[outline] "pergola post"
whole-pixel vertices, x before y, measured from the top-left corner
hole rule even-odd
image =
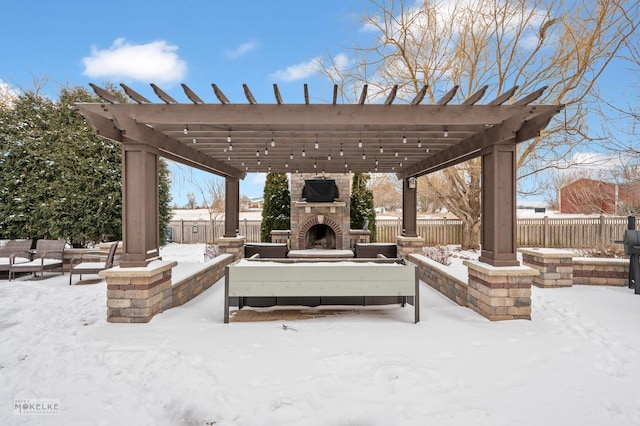
[[[150,145],[134,143],[124,143],[122,147],[122,178],[123,182],[122,199],[122,221],[123,259],[120,264],[123,267],[146,267],[150,262],[159,258],[159,232],[158,161],[158,150]]]
[[[417,192],[414,178],[403,178],[403,223],[402,236],[409,237],[417,237]]]
[[[225,227],[223,237],[216,240],[220,253],[226,253],[234,255],[234,260],[238,260],[244,256],[244,245],[247,237],[238,235],[239,229],[239,179],[232,177],[225,177]]]
[[[239,179],[230,177],[225,177],[225,224],[224,237],[235,237],[238,235],[239,225]]]
[[[403,205],[402,228],[402,235],[396,237],[399,255],[405,259],[411,253],[417,253],[421,252],[424,245],[424,238],[417,235],[417,190],[415,177],[403,178]]]
[[[482,195],[481,252],[480,261],[496,267],[519,266],[516,247],[517,239],[516,198],[516,145],[514,141],[513,143],[493,145],[484,149],[481,154],[482,176]]]

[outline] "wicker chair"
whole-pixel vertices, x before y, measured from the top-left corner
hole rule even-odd
[[[9,265],[9,280],[13,279],[16,273],[33,272],[35,278],[39,272],[42,279],[45,270],[60,269],[64,275],[63,264],[63,255],[66,242],[63,240],[49,240],[41,239],[37,241],[35,251],[29,262],[18,262],[18,259],[24,257],[24,253],[15,253],[10,256]]]
[[[106,253],[91,253],[83,255],[79,257],[75,257],[71,259],[69,274],[69,285],[72,285],[72,276],[75,274],[80,276],[80,280],[82,280],[82,274],[97,274],[101,271],[107,269],[112,268],[116,251],[118,246],[118,242],[114,242]]]
[[[32,240],[9,240],[4,246],[0,247],[0,271],[9,271],[9,264],[10,256],[15,253],[20,255],[14,258],[15,263],[23,263],[31,260],[31,250]]]

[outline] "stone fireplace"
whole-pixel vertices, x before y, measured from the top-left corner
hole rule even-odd
[[[325,179],[334,179],[337,190],[337,198],[330,202],[308,202],[302,197],[306,179],[320,179],[316,174],[291,174],[291,215],[290,246],[291,250],[306,249],[350,249],[350,175],[326,175]]]

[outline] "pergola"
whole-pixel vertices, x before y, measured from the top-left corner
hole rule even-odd
[[[158,216],[158,156],[224,177],[226,182],[225,237],[236,237],[239,223],[239,180],[253,172],[306,173],[395,173],[403,182],[403,237],[416,237],[416,191],[413,179],[477,157],[482,157],[482,252],[480,260],[494,266],[513,266],[519,264],[516,258],[516,144],[537,136],[561,109],[562,105],[530,105],[543,94],[544,88],[511,102],[516,86],[487,103],[478,104],[487,90],[486,86],[459,104],[450,104],[459,86],[456,86],[434,104],[423,104],[427,87],[423,87],[410,103],[394,104],[398,86],[391,88],[384,102],[377,104],[367,103],[367,84],[356,104],[338,104],[338,87],[334,86],[332,103],[314,104],[309,102],[308,86],[304,84],[304,104],[284,103],[277,85],[273,85],[275,103],[259,105],[247,85],[243,85],[247,104],[231,103],[217,85],[211,85],[219,103],[205,103],[189,86],[181,85],[189,102],[180,103],[156,85],[150,85],[161,102],[154,103],[126,85],[121,86],[134,103],[119,103],[116,97],[98,86],[90,85],[105,102],[76,104],[78,109],[100,136],[123,143],[123,266],[144,266],[159,256]]]

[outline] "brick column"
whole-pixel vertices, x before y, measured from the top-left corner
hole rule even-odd
[[[107,280],[107,321],[117,323],[145,323],[150,321],[153,316],[172,306],[171,269],[178,264],[174,261],[155,261],[144,267],[129,267],[125,268],[117,267],[102,271],[98,274]]]
[[[539,287],[547,288],[566,287],[571,287],[573,284],[573,258],[576,254],[568,250],[550,249],[539,249],[523,248],[519,250],[522,254],[523,264],[539,271],[539,275],[533,279],[533,284]]]
[[[398,256],[403,258],[407,258],[409,254],[414,253],[422,254],[425,241],[424,237],[417,236],[413,237],[401,236],[396,236],[396,243],[398,247]]]
[[[527,266],[511,267],[495,267],[479,261],[464,261],[463,264],[468,267],[468,306],[480,314],[491,320],[531,319],[531,286],[533,277],[538,275],[538,271]]]
[[[246,237],[244,236],[238,236],[234,237],[224,237],[217,239],[215,243],[219,246],[219,253],[228,253],[234,255],[234,261],[244,258],[244,248]]]

